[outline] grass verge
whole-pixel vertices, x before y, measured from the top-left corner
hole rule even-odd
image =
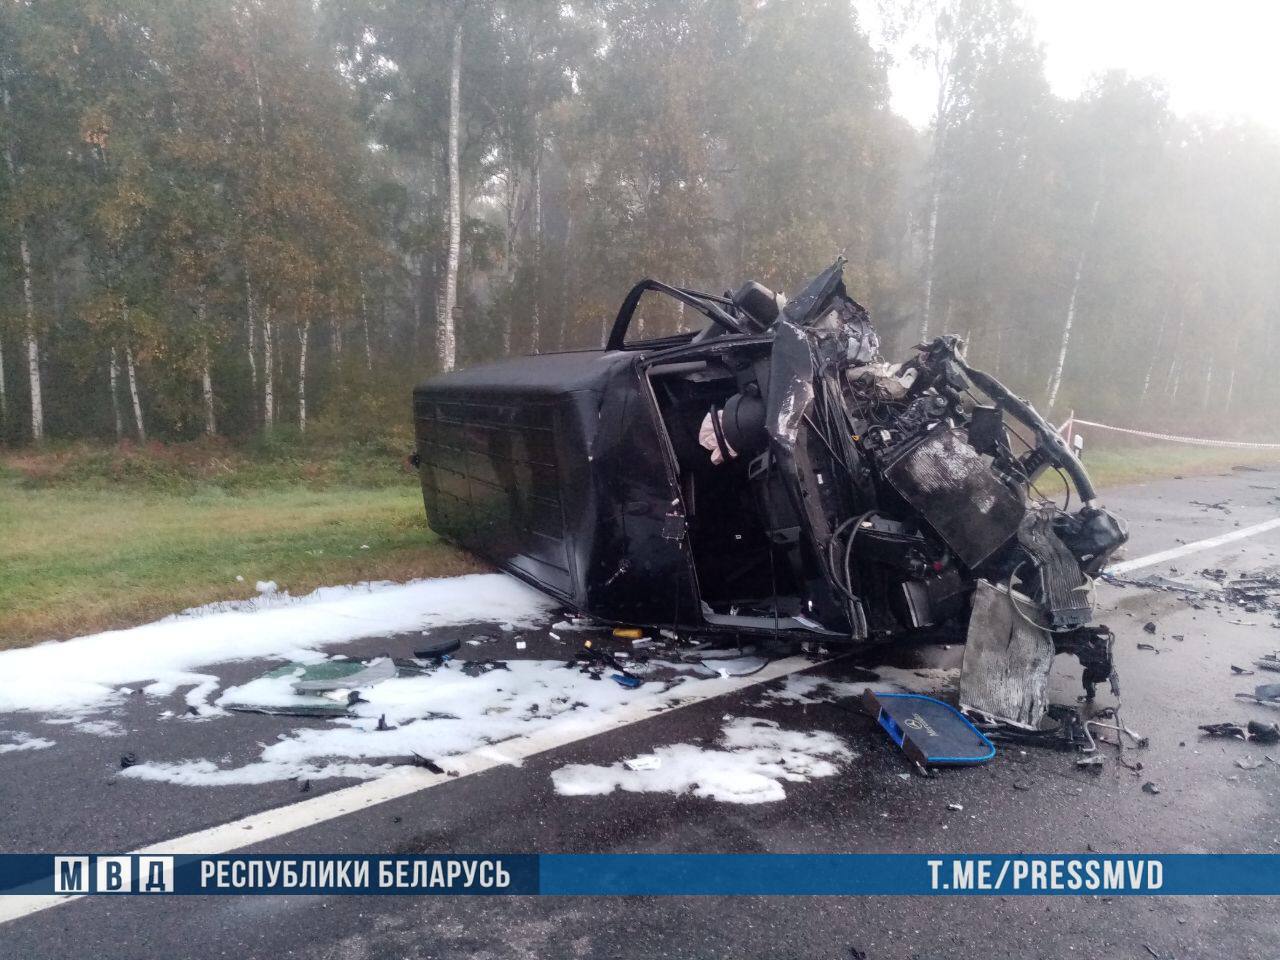
[[[1096,485],[1104,487],[1178,476],[1202,475],[1226,472],[1237,466],[1280,466],[1280,451],[1250,451],[1143,442],[1123,446],[1090,449],[1086,448],[1084,463]]]
[[[400,475],[393,483],[357,487],[339,483],[275,482],[278,473],[260,465],[255,469],[271,478],[247,489],[240,478],[230,492],[225,485],[177,479],[161,469],[162,480],[121,480],[103,485],[100,473],[90,471],[78,479],[49,479],[58,472],[43,462],[35,472],[15,468],[11,460],[0,473],[0,649],[137,624],[198,604],[253,595],[257,580],[273,580],[296,595],[322,585],[373,579],[406,580],[421,577],[454,575],[483,569],[477,561],[438,540],[425,522],[420,495],[411,476]]]
[[[296,595],[322,585],[373,579],[406,580],[421,577],[454,575],[484,569],[475,559],[440,542],[426,524],[416,482],[397,463],[393,451],[367,448],[317,449],[289,446],[270,451],[238,451],[221,445],[195,444],[143,449],[74,446],[0,457],[0,649],[137,624],[198,604],[252,595],[257,580],[273,580]],[[1171,476],[1221,472],[1237,465],[1277,463],[1276,456],[1172,445],[1136,445],[1086,451],[1086,464],[1099,487]],[[1050,474],[1040,482],[1045,496],[1059,495],[1059,481]]]

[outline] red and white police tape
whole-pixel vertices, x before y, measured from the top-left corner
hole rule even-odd
[[[1067,420],[1058,429],[1058,433],[1070,443],[1077,426],[1085,426],[1130,435],[1165,441],[1213,447],[1267,450],[1280,450],[1280,443],[1267,443],[1213,439],[1182,436],[1115,426],[1078,418],[1072,412]]]

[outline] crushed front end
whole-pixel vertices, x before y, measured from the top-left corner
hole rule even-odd
[[[775,327],[767,399],[756,439],[743,437],[736,421],[727,443],[761,450],[753,475],[775,474],[790,493],[787,516],[775,519],[775,529],[794,520],[808,544],[791,561],[820,569],[821,578],[800,576],[814,586],[803,601],[814,620],[855,640],[951,627],[964,629],[968,640],[960,694],[964,705],[1030,726],[1044,713],[1048,666],[1056,652],[1078,655],[1088,697],[1102,680],[1113,680],[1109,631],[1093,623],[1093,579],[1128,535],[1122,522],[1100,505],[1087,473],[1059,435],[1034,409],[990,376],[967,365],[961,340],[947,335],[917,346],[915,355],[900,364],[886,364],[865,310],[846,294],[837,262],[783,309]],[[1036,481],[1047,471],[1057,472],[1066,498],[1060,505],[1041,496]],[[1070,510],[1070,490],[1075,489],[1080,504]]]
[[[1101,506],[1080,462],[1041,416],[992,377],[968,366],[960,339],[944,336],[920,345],[904,363],[887,363],[867,312],[846,293],[839,260],[788,301],[754,282],[721,297],[643,280],[628,294],[602,350],[518,358],[427,380],[415,390],[416,433],[425,502],[434,529],[586,615],[601,621],[697,635],[764,636],[836,646],[934,635],[967,642],[960,697],[966,706],[1032,726],[1044,712],[1048,665],[1059,651],[1080,657],[1087,693],[1112,676],[1109,632],[1093,623],[1092,580],[1127,537],[1123,524]],[[646,295],[708,322],[701,330],[637,342],[628,337]],[[1051,470],[1078,502],[1050,503],[1036,485]]]

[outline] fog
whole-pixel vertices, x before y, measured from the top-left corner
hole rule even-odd
[[[626,289],[643,276],[718,293],[752,279],[789,292],[844,254],[850,293],[869,308],[892,360],[924,337],[953,332],[968,340],[968,355],[1058,421],[1068,413],[1157,431],[1271,440],[1280,384],[1280,134],[1246,115],[1254,100],[1207,115],[1191,74],[1162,78],[1111,71],[1063,82],[1061,16],[1049,16],[1044,36],[1019,4],[998,0],[867,6],[846,0],[596,0],[261,0],[6,0],[0,7],[0,439],[14,445],[74,438],[176,440],[310,430],[349,436],[408,421],[409,385],[429,373],[513,354],[599,346]],[[905,109],[901,76],[925,77],[929,103]],[[646,335],[666,333],[684,317],[646,316]],[[1244,43],[1233,67],[1245,73],[1259,45]],[[1146,50],[1133,63],[1165,63]],[[1116,32],[1134,35],[1126,14]]]

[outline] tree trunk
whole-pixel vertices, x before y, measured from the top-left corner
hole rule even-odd
[[[1231,408],[1234,389],[1234,383],[1236,375],[1236,369],[1234,363],[1229,371],[1228,382],[1226,392],[1224,407],[1224,412],[1229,413]]]
[[[533,190],[533,203],[534,207],[532,225],[533,234],[532,281],[533,286],[531,300],[531,353],[540,353],[542,336],[540,310],[541,270],[542,216],[541,163],[541,150],[539,149],[535,162]]]
[[[258,405],[258,370],[256,352],[257,331],[256,312],[256,300],[249,272],[246,265],[245,272],[246,304],[247,336],[247,350],[251,379],[251,388],[255,410]]]
[[[1179,368],[1177,359],[1180,355],[1181,339],[1183,333],[1185,317],[1185,311],[1180,310],[1178,323],[1172,344],[1172,348],[1169,352],[1170,358],[1169,368],[1166,374],[1164,388],[1164,394],[1172,399],[1176,392],[1176,387],[1174,378]]]
[[[556,311],[558,327],[557,349],[564,350],[571,332],[568,328],[571,320],[570,312],[567,306],[571,301],[570,294],[573,289],[571,276],[572,262],[564,263],[574,239],[574,221],[572,211],[568,211],[565,220],[564,237],[560,247],[561,251],[559,275],[561,279]]]
[[[1214,367],[1214,358],[1212,354],[1208,358],[1206,366],[1205,385],[1202,406],[1202,411],[1208,411],[1212,395],[1212,391]]]
[[[1074,321],[1077,300],[1083,268],[1086,259],[1101,201],[1100,195],[1092,206],[1084,244],[1078,260],[1066,314],[1058,358],[1048,388],[1047,409],[1051,411],[1054,407],[1061,383],[1069,346],[1071,332]]]
[[[462,57],[463,23],[459,13],[453,32],[450,78],[447,158],[448,174],[448,241],[446,271],[439,321],[439,349],[441,370],[448,372],[454,368],[456,359],[456,335],[454,314],[457,302],[457,287],[461,237],[461,211],[459,157],[460,97],[460,77]]]
[[[275,400],[274,390],[273,333],[270,307],[265,305],[263,314],[264,372],[263,415],[263,426],[265,431],[270,433],[274,425]]]
[[[309,332],[311,321],[309,316],[298,328],[299,349],[298,374],[298,423],[300,432],[305,432],[307,415],[306,404],[306,372]]]
[[[19,216],[16,226],[18,236],[26,327],[25,338],[30,393],[32,440],[39,443],[44,437],[44,422],[39,350],[35,329],[34,299],[31,260],[24,220]],[[5,161],[11,187],[16,193],[17,189],[16,165],[13,158],[11,133],[4,146]],[[10,113],[10,96],[6,78],[0,89],[6,119]]]
[[[203,348],[202,367],[202,391],[205,415],[205,434],[210,437],[216,436],[215,399],[211,376],[209,353],[207,345]]]
[[[367,371],[372,372],[372,354],[366,292],[362,275],[361,280],[360,294],[361,314]]]
[[[927,339],[931,320],[938,211],[940,203],[940,189],[936,184],[931,196],[930,211],[927,232],[925,258],[924,301],[920,332],[920,343]],[[935,158],[935,163],[940,162]]]
[[[340,379],[342,371],[342,337],[341,328],[336,311],[330,306],[331,347],[335,372]]]
[[[201,381],[205,418],[205,432],[208,437],[216,436],[215,397],[211,378],[210,353],[205,328],[207,312],[204,289],[202,284],[197,301],[196,308],[197,325],[201,333],[202,337],[206,337],[201,346]]]
[[[0,441],[2,441],[4,430],[7,420],[7,393],[5,375],[3,340],[0,338]]]
[[[109,383],[115,430],[117,442],[121,442],[124,437],[124,422],[118,395],[119,368],[116,346],[111,346],[109,353]]]
[[[1163,343],[1168,316],[1168,312],[1166,309],[1162,314],[1155,343],[1152,348],[1151,354],[1141,390],[1139,401],[1139,405],[1143,405],[1149,392],[1150,385],[1159,351]]]
[[[139,443],[146,443],[146,435],[138,386],[135,363],[130,344],[126,341],[125,349],[126,365],[126,371]]]
[[[24,228],[19,224],[20,252],[23,274],[24,305],[27,323],[26,332],[26,346],[31,405],[32,439],[37,442],[42,441],[44,434],[44,421],[39,346],[35,331],[34,308],[30,258]]]
[[[930,203],[926,241],[923,314],[921,319],[920,336],[921,343],[927,339],[932,318],[932,310],[937,226],[942,190],[942,168],[949,110],[947,70],[940,56],[941,47],[939,43],[934,49],[933,58],[937,84],[934,124]]]

